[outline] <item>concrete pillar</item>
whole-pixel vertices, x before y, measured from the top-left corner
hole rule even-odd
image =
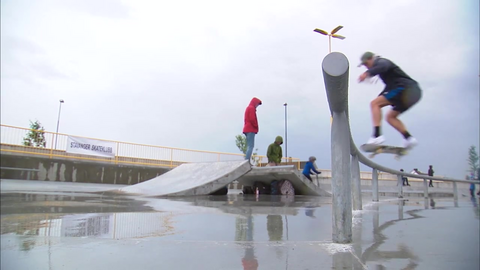
[[[352,157],[351,155],[351,172],[352,184],[353,190],[352,188],[353,206],[353,210],[362,210],[362,199],[361,188],[360,169],[359,164],[358,157],[357,155],[353,155]]]
[[[398,198],[403,198],[403,184],[402,175],[397,175],[397,182],[398,194]]]
[[[378,170],[376,169],[372,169],[372,201],[378,202],[379,200],[378,183]]]
[[[331,182],[332,188],[332,239],[334,243],[350,243],[352,240],[352,206],[351,183],[350,158],[350,139],[347,120],[345,112],[341,113],[333,112],[333,118],[331,140],[331,158],[332,178]]]
[[[348,120],[347,116],[348,106],[348,87],[349,65],[348,60],[345,55],[337,52],[333,52],[328,54],[323,60],[322,65],[325,87],[332,117],[331,136],[332,188],[332,239],[334,243],[350,243],[352,240],[352,205],[350,157],[350,144],[351,140]]]
[[[428,198],[428,186],[427,179],[423,179],[424,189],[424,198]]]

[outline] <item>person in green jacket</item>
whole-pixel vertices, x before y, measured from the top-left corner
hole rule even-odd
[[[281,136],[277,136],[274,143],[270,144],[268,148],[267,153],[268,162],[270,166],[276,166],[280,164],[281,163],[282,155],[282,150],[281,146],[283,143],[283,139]]]

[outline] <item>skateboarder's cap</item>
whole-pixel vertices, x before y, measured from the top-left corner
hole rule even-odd
[[[361,59],[361,63],[357,66],[359,67],[365,64],[366,61],[375,55],[374,53],[368,51],[366,52],[362,55],[360,59]]]

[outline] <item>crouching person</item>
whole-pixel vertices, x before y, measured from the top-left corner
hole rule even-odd
[[[313,182],[310,175],[312,172],[318,175],[319,174],[321,174],[321,172],[318,172],[315,168],[314,163],[316,160],[317,159],[313,156],[311,156],[305,166],[303,171],[303,175],[311,181]]]
[[[267,151],[268,165],[271,166],[276,166],[280,164],[281,163],[282,155],[282,150],[281,146],[283,143],[283,139],[281,136],[277,136],[274,143],[270,144]]]

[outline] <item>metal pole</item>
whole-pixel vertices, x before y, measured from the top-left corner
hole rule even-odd
[[[398,219],[401,220],[403,219],[404,200],[399,200],[398,203]]]
[[[288,164],[288,145],[287,128],[287,103],[284,103],[285,111],[285,153],[286,161]]]
[[[331,35],[329,35],[329,53],[331,53]]]
[[[378,231],[379,227],[379,218],[380,204],[376,203],[374,204],[373,205],[373,210],[375,210],[373,217],[373,232],[375,233]]]
[[[456,207],[458,207],[458,194],[457,183],[455,182],[453,182],[453,188],[454,202]]]
[[[361,186],[360,171],[358,157],[357,155],[352,155],[351,158],[351,174],[353,185],[352,196],[353,194],[353,210],[362,210],[362,203]]]
[[[372,169],[372,200],[378,202],[379,200],[378,183],[378,170],[376,169]]]
[[[57,147],[58,132],[59,130],[59,125],[61,110],[61,106],[63,102],[64,104],[64,100],[60,100],[59,106],[59,110],[57,122],[56,134],[55,139],[55,150]]]
[[[403,190],[402,175],[397,175],[397,182],[398,194],[398,198],[403,198]]]
[[[428,190],[427,179],[423,179],[424,183],[424,198],[428,198]]]

